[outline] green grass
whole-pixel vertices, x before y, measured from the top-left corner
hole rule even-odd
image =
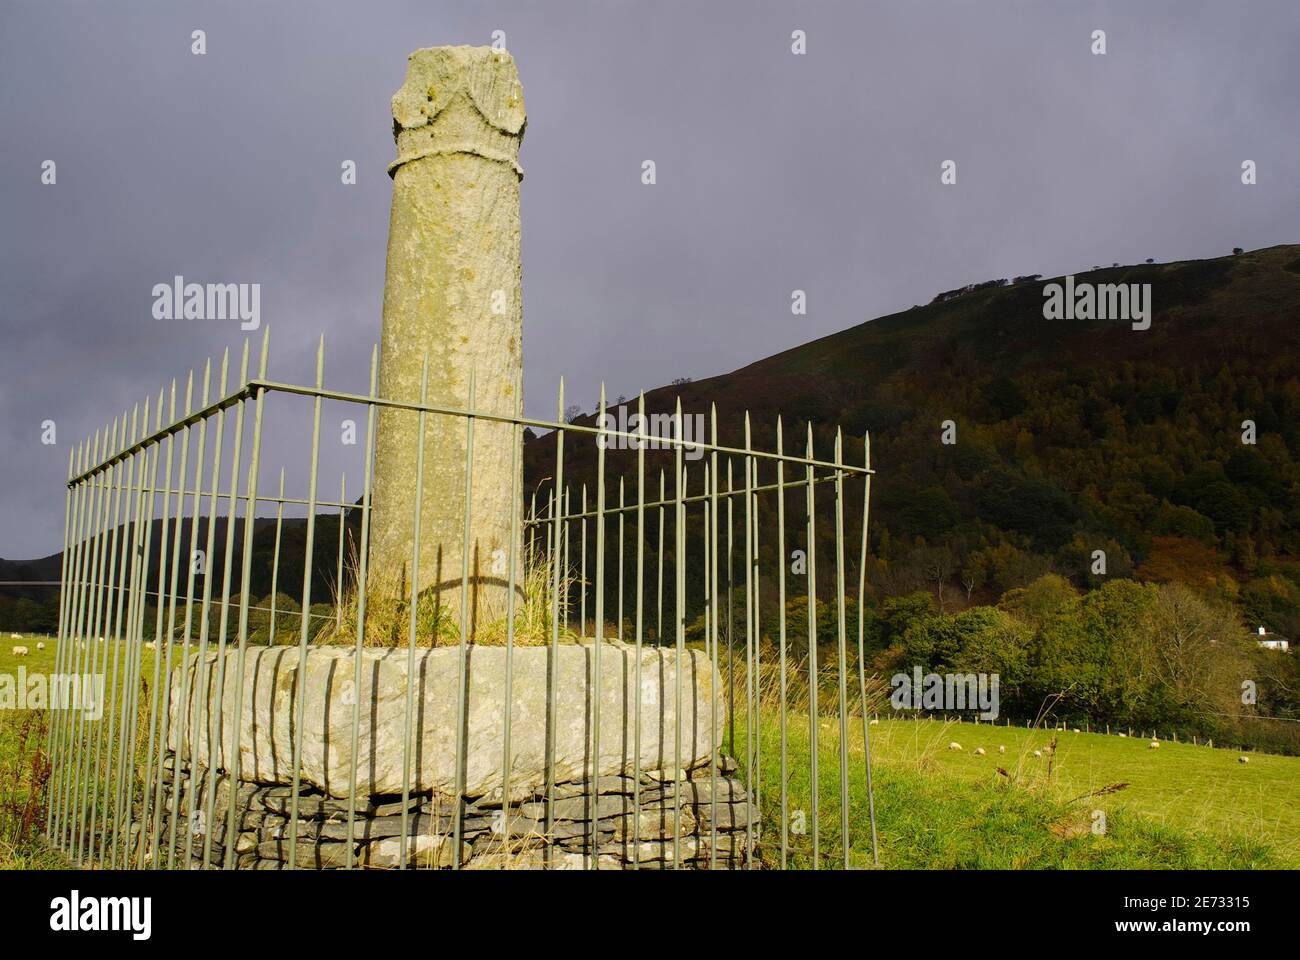
[[[1300,758],[1254,753],[1241,765],[1238,752],[1162,741],[1160,749],[1150,750],[1147,740],[998,726],[884,719],[871,727],[874,781],[882,867],[895,868],[1300,868]],[[838,718],[823,717],[819,729],[819,781],[820,865],[827,868],[841,864]],[[780,731],[773,712],[766,711],[761,726],[761,853],[766,864],[780,865]],[[861,721],[849,718],[850,865],[871,866]],[[788,807],[811,815],[808,718],[791,712],[787,726],[789,756]],[[38,652],[35,638],[6,639],[0,650],[0,673],[53,671],[55,656],[51,640]],[[66,866],[63,860],[37,840],[0,836],[0,868],[34,869]],[[0,716],[0,769],[8,769],[19,748],[12,733],[17,712]],[[794,868],[812,865],[811,825],[803,836],[790,834],[787,863]],[[1094,810],[1106,812],[1105,835],[1091,832]],[[27,644],[30,656],[15,659],[9,651],[14,644]],[[743,716],[735,739],[738,754],[745,754]],[[1126,788],[1097,797],[1087,794],[1120,782]],[[1033,757],[1057,736],[1056,754]],[[144,671],[152,676],[151,653],[145,651]],[[0,799],[16,786],[0,782]],[[960,752],[947,749],[951,740],[963,745]]]
[[[1300,758],[1254,754],[1242,765],[1236,752],[1165,742],[1153,751],[1146,741],[1102,735],[912,720],[883,720],[871,728],[876,806],[882,866],[896,868],[1247,868],[1300,866]],[[838,719],[823,718],[819,732],[819,809],[821,866],[841,865]],[[781,847],[779,723],[767,714],[761,729],[764,862],[779,865]],[[870,865],[870,838],[860,720],[851,717],[849,743],[850,865]],[[787,810],[811,812],[807,717],[791,715],[788,724],[789,773]],[[804,836],[789,835],[787,861],[793,867],[811,865],[811,822]],[[1094,810],[1105,813],[1105,833],[1093,833]],[[1120,782],[1128,786],[1100,795],[1090,795]],[[1055,735],[1059,742],[1054,756],[1044,750]],[[954,740],[963,746],[960,752],[947,749]],[[743,756],[743,731],[736,740]]]
[[[43,813],[33,834],[18,835],[15,830],[15,818],[7,815],[7,809],[25,799],[30,785],[30,772],[27,761],[34,747],[44,751],[46,744],[44,732],[37,737],[29,732],[25,744],[21,742],[22,720],[29,711],[2,710],[0,714],[0,808],[0,834],[0,870],[70,869],[70,864],[62,855],[48,846],[38,834],[45,828]],[[22,639],[11,639],[6,632],[0,644],[0,674],[8,674],[17,680],[19,668],[25,668],[28,677],[37,673],[52,674],[56,666],[56,641],[50,636],[24,635]],[[113,646],[103,643],[99,648],[99,658],[104,659],[104,648],[108,647],[107,667],[99,667],[111,678]],[[146,676],[152,678],[152,651],[143,651],[143,665]],[[15,645],[28,647],[28,656],[15,657],[11,650]],[[37,650],[37,643],[44,641],[45,650]],[[119,677],[119,691],[125,683],[125,677]],[[118,665],[121,674],[124,656]]]
[[[44,722],[32,712],[6,709],[0,712],[0,869],[30,870],[66,868],[66,861],[46,845],[38,834],[44,825],[38,808],[29,804],[33,774],[33,759],[45,749]],[[38,638],[12,640],[5,634],[6,643],[0,656],[0,672],[17,677],[17,666],[30,659],[35,662],[26,664],[29,672],[45,672],[53,668],[52,650],[38,651],[34,648]],[[14,658],[10,651],[15,644],[26,644],[32,652],[32,658]],[[23,818],[34,814],[42,821],[25,832],[22,827]]]

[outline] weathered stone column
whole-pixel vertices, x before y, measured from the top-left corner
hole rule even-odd
[[[464,409],[472,370],[476,379],[476,411],[521,415],[522,331],[518,152],[526,121],[522,91],[511,55],[491,48],[457,46],[422,49],[410,54],[405,82],[392,101],[397,158],[389,169],[393,182],[378,389],[382,398],[418,401],[424,355],[429,357],[428,402]],[[429,592],[453,625],[459,625],[465,509],[466,419],[427,415],[418,586],[427,599]],[[371,592],[409,591],[412,561],[418,430],[416,413],[389,409],[378,414],[370,547]],[[505,560],[511,525],[512,428],[480,420],[475,423],[469,569],[472,625],[480,626],[504,615],[507,584]]]

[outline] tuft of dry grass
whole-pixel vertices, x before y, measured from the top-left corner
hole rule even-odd
[[[779,713],[782,700],[781,664],[775,651],[765,649],[754,670],[754,694],[757,713]],[[810,712],[814,684],[810,682],[808,657],[787,659],[785,671],[785,706],[787,714],[807,716]],[[816,682],[818,716],[837,717],[839,713],[839,667],[837,661],[823,659],[818,666]],[[730,673],[728,669],[726,650],[720,647],[718,655],[719,688],[725,700],[729,695],[729,686],[734,680],[736,704],[739,711],[748,698],[744,650],[738,649]],[[874,672],[865,676],[866,697],[865,712],[870,716],[877,716],[889,710],[889,685]],[[859,718],[863,713],[862,686],[853,664],[848,664],[845,684],[846,700],[846,715]]]
[[[44,748],[47,734],[46,716],[41,710],[6,712],[0,719],[0,869],[47,869],[65,866],[61,859],[46,846],[40,835],[44,825],[46,809],[46,790],[51,770]]]
[[[403,647],[409,642],[411,617],[409,589],[397,571],[371,570],[368,575],[363,646],[379,648]],[[524,568],[518,581],[513,620],[513,643],[518,646],[543,646],[551,641],[553,621],[554,570],[538,551],[526,554]],[[454,646],[460,643],[460,619],[441,603],[435,591],[430,590],[416,597],[415,640],[417,648]],[[322,628],[315,643],[349,646],[356,643],[359,602],[359,574],[355,551],[348,564],[351,574],[340,598],[336,584],[332,604],[342,615]],[[485,646],[505,646],[509,637],[510,618],[505,610],[493,611],[478,623],[467,642]],[[568,597],[578,580],[573,570],[561,571],[559,597]],[[574,642],[578,637],[566,623],[567,612],[561,609],[560,642]]]

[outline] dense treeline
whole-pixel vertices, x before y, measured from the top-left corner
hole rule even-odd
[[[941,613],[932,592],[920,592],[867,603],[861,615],[852,599],[846,605],[846,636],[851,671],[856,672],[860,621],[866,671],[886,684],[897,673],[998,674],[1001,715],[1017,719],[1060,718],[1101,728],[1158,730],[1280,752],[1300,753],[1300,661],[1291,654],[1259,647],[1243,628],[1232,605],[1207,599],[1183,584],[1149,584],[1121,578],[1084,592],[1051,573],[1006,592],[996,603]],[[785,622],[786,651],[790,664],[807,664],[808,600],[801,596],[787,602]],[[835,602],[817,601],[818,661],[833,664],[838,656],[839,613]],[[779,608],[762,616],[762,644],[767,658],[778,652],[781,623]],[[702,623],[696,623],[690,635],[703,636]]]

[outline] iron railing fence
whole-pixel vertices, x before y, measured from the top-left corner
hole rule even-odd
[[[743,444],[722,444],[714,409],[708,437],[684,437],[681,401],[676,404],[673,435],[650,437],[642,395],[638,431],[566,422],[563,382],[555,422],[493,413],[475,408],[473,377],[462,408],[377,396],[377,349],[366,395],[326,389],[322,337],[312,387],[268,379],[269,335],[264,335],[254,375],[247,342],[232,386],[228,350],[214,384],[211,364],[178,395],[176,382],[76,447],[69,459],[56,673],[104,678],[102,711],[62,710],[50,723],[47,835],[75,864],[140,868],[239,865],[236,789],[241,782],[242,729],[225,759],[223,798],[194,753],[202,737],[188,665],[214,663],[216,678],[192,671],[217,700],[207,711],[209,747],[224,709],[227,662],[235,672],[234,717],[243,718],[245,661],[263,643],[297,647],[297,712],[288,811],[288,868],[298,867],[304,689],[308,651],[321,643],[353,647],[354,690],[361,691],[363,650],[372,645],[368,556],[377,413],[391,409],[419,419],[416,512],[428,464],[447,452],[424,449],[428,418],[451,418],[465,429],[466,537],[473,513],[472,474],[475,423],[506,424],[513,436],[511,537],[506,558],[509,606],[503,629],[506,687],[499,743],[503,797],[511,793],[513,658],[522,642],[546,646],[552,660],[565,642],[588,645],[596,692],[601,690],[602,652],[632,648],[639,697],[643,648],[664,647],[675,666],[675,704],[682,704],[683,659],[700,654],[709,663],[709,742],[723,742],[708,764],[710,821],[707,865],[718,867],[718,778],[728,770],[745,786],[743,855],[725,866],[862,866],[878,862],[868,720],[873,711],[863,646],[871,469],[868,437],[863,437],[861,464],[847,463],[838,431],[830,456],[815,457],[813,427],[807,426],[801,453],[787,451],[779,419],[774,451],[755,448],[746,413]],[[294,394],[311,404],[306,494],[286,497],[283,468],[275,495],[265,492],[261,477],[268,398]],[[418,622],[419,517],[404,630],[385,644],[405,650],[411,667],[417,647],[446,643],[460,651],[453,829],[459,846],[467,801],[464,788],[467,652],[474,644],[462,602],[460,630],[440,639]],[[361,499],[320,495],[321,410],[327,401],[365,412]],[[632,728],[631,866],[641,866],[643,716],[639,703]],[[526,429],[548,432],[554,443],[554,470],[525,493],[521,450]],[[346,802],[346,868],[357,867],[359,693],[351,716],[351,783]],[[322,510],[338,511],[331,605],[320,602],[318,580]],[[278,607],[289,524],[302,535],[301,590],[293,608]],[[595,780],[602,751],[602,698],[593,696],[584,722]],[[682,866],[683,789],[673,789],[670,866]],[[415,782],[403,757],[401,868],[406,866],[407,818]],[[553,830],[556,786],[549,752],[542,830]],[[407,669],[403,751],[412,743],[414,671]],[[583,443],[595,475],[566,478],[566,465]],[[548,672],[548,750],[553,752],[557,687],[554,668]],[[249,590],[266,578],[266,543],[273,531],[269,593],[259,600]],[[677,709],[672,778],[682,769],[682,709]],[[626,473],[610,477],[608,450],[621,445]],[[657,476],[647,468],[652,439],[664,452]],[[469,582],[468,549],[462,557],[462,600]],[[850,515],[861,520],[856,537],[845,534]],[[583,865],[601,866],[593,845]]]

